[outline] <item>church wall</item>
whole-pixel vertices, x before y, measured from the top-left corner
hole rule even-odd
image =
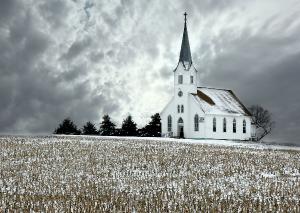
[[[196,138],[200,139],[201,138],[205,138],[205,122],[199,122],[199,131],[195,131],[194,121],[194,117],[197,113],[199,117],[199,118],[204,117],[205,117],[205,115],[203,111],[201,109],[198,104],[194,99],[194,98],[190,93],[188,102],[189,104],[189,113],[187,121],[188,125],[187,126],[187,132],[186,137],[189,138]]]
[[[187,104],[182,101],[183,100],[179,101],[174,97],[161,114],[162,134],[163,137],[167,136],[168,133],[168,116],[170,115],[172,119],[172,131],[171,135],[168,135],[170,137],[178,137],[178,122],[179,118],[182,118],[184,122],[183,124],[184,126],[184,132],[188,131],[187,130]],[[184,105],[184,112],[182,113],[178,113],[177,108],[178,105]]]
[[[161,117],[161,124],[162,132],[162,136],[165,137],[168,132],[168,125],[167,127],[168,123],[167,120],[169,115],[171,115],[172,119],[172,131],[174,131],[174,114],[173,110],[174,100],[174,96],[169,103],[168,103],[166,107],[160,115]]]
[[[206,138],[220,139],[241,140],[250,140],[251,136],[251,121],[250,117],[246,116],[232,116],[212,115],[207,115],[205,120],[206,126]],[[226,118],[227,128],[226,127],[226,132],[223,132],[223,119]],[[216,132],[213,132],[213,118],[216,118]],[[246,133],[243,133],[243,122],[244,118],[246,121]],[[236,133],[233,132],[233,120],[236,119]]]
[[[251,121],[250,117],[246,116],[216,115],[207,115],[203,113],[197,102],[193,100],[193,96],[190,94],[185,98],[181,97],[184,99],[174,97],[169,103],[161,114],[162,132],[162,136],[168,133],[168,124],[167,119],[170,114],[172,118],[172,137],[178,137],[178,120],[181,116],[184,122],[184,134],[185,138],[190,138],[201,139],[205,138],[216,139],[245,140],[249,140],[251,137]],[[199,122],[199,131],[195,131],[194,126],[194,117],[197,112],[199,118],[204,117],[204,122]],[[178,105],[184,105],[184,113],[178,113],[177,108]],[[226,118],[227,124],[226,132],[223,132],[223,118]],[[213,120],[214,116],[216,119],[216,132],[213,132]],[[234,117],[236,120],[236,133],[233,133],[233,121]],[[246,133],[243,133],[243,122],[244,118],[246,121]]]
[[[185,121],[185,137],[188,138],[202,139],[205,138],[220,139],[243,140],[249,140],[251,137],[251,121],[250,117],[246,116],[216,115],[208,115],[204,114],[196,101],[194,100],[192,94],[188,100],[189,107],[188,112],[188,117]],[[204,117],[204,122],[199,122],[199,131],[195,131],[194,124],[194,118],[195,114],[198,114],[199,118]],[[223,132],[223,119],[226,118],[227,127],[226,128],[226,132]],[[214,116],[216,119],[216,132],[213,132],[213,120]],[[236,133],[233,133],[233,121],[234,117],[236,120]],[[243,133],[243,122],[244,118],[246,121],[246,133]]]

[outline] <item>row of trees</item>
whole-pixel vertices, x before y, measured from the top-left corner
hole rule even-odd
[[[161,119],[158,113],[151,116],[151,121],[144,127],[138,130],[136,123],[133,121],[131,116],[129,116],[123,120],[122,126],[119,130],[114,123],[113,123],[108,115],[104,115],[99,129],[91,122],[87,122],[82,129],[78,129],[74,122],[70,118],[66,118],[53,133],[58,134],[73,134],[77,135],[81,134],[86,135],[93,135],[116,136],[136,136],[153,137],[157,137],[161,136]],[[275,123],[272,119],[271,113],[269,111],[258,105],[252,105],[249,109],[252,115],[252,123],[256,128],[256,140],[259,141],[267,135],[271,133]]]
[[[140,129],[137,128],[137,124],[133,121],[132,116],[128,116],[127,118],[123,120],[121,128],[116,128],[116,126],[111,120],[110,115],[104,115],[100,124],[99,130],[97,129],[95,124],[89,121],[80,129],[76,126],[74,122],[69,118],[64,119],[57,129],[55,129],[54,134],[64,134],[81,135],[79,134],[88,135],[92,135],[115,136],[131,136],[154,137],[161,137],[161,119],[158,113],[151,116],[151,121],[144,127]]]

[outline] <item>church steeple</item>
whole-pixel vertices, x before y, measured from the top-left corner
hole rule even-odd
[[[179,62],[183,62],[181,63],[187,68],[189,68],[192,64],[192,60],[190,48],[188,35],[187,26],[187,14],[185,11],[184,15],[185,17],[184,30],[182,40],[181,49],[180,53]],[[186,67],[187,66],[189,67]]]

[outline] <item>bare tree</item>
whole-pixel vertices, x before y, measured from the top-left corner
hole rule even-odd
[[[271,132],[275,124],[275,123],[272,119],[271,113],[269,111],[258,105],[254,105],[249,108],[249,110],[252,115],[252,121],[256,128],[256,132],[257,138],[256,136],[257,141],[259,141]]]

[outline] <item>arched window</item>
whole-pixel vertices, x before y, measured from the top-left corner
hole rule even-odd
[[[172,118],[170,114],[168,117],[168,132],[171,132],[172,130]]]
[[[183,123],[183,119],[181,117],[178,119],[178,123],[182,124]]]
[[[234,119],[233,122],[233,133],[236,133],[236,119]]]
[[[180,105],[178,105],[177,108],[178,113],[180,113]]]
[[[216,132],[216,118],[213,118],[213,132]]]
[[[223,132],[226,132],[227,131],[227,127],[226,118],[224,118],[223,121]]]
[[[184,107],[185,106],[181,105],[181,113],[185,112],[184,111]]]
[[[246,122],[247,121],[243,120],[243,133],[246,133]]]
[[[199,131],[199,117],[197,113],[194,117],[194,129],[195,131]]]

